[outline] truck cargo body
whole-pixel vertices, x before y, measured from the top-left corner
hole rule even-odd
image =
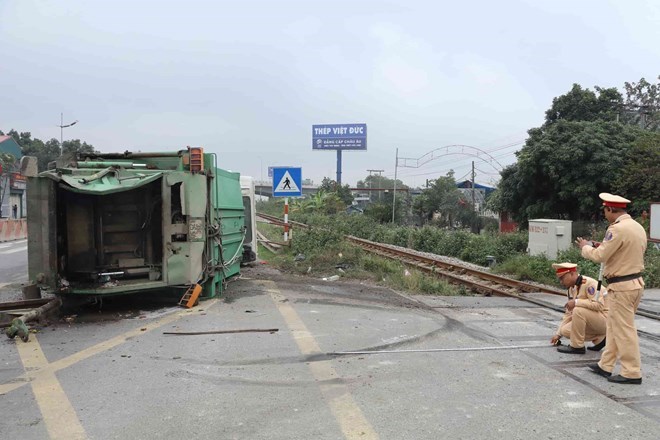
[[[216,168],[213,154],[204,154],[199,147],[172,153],[123,153],[83,157],[28,178],[28,268],[30,279],[61,294],[82,295],[112,295],[140,292],[157,293],[201,283],[204,297],[212,297],[222,292],[224,280],[238,273],[242,256],[245,228],[239,174]]]

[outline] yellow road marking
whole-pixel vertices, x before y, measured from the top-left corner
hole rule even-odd
[[[169,314],[155,321],[140,326],[125,333],[82,350],[69,356],[51,363],[46,363],[37,367],[28,374],[24,374],[15,378],[10,383],[0,384],[0,395],[6,394],[27,384],[36,377],[41,374],[47,375],[56,373],[58,371],[102,352],[106,351],[119,345],[132,337],[149,332],[184,317],[201,308],[208,309],[218,303],[217,300],[206,300],[202,305],[188,310],[189,311]],[[30,343],[24,344],[16,339],[17,347],[23,345],[30,345]],[[143,332],[142,328],[147,328]],[[31,334],[31,338],[35,335]]]
[[[345,438],[350,439],[365,439],[374,440],[379,438],[377,434],[362,412],[345,385],[331,382],[339,378],[330,361],[310,362],[308,365],[315,379],[320,382],[320,389],[333,414],[338,422]],[[302,354],[306,355],[322,353],[319,346],[295,310],[277,288],[273,281],[263,281],[260,283],[266,287],[292,334]]]
[[[67,396],[56,377],[54,372],[41,372],[40,369],[49,364],[35,335],[32,335],[30,343],[18,343],[17,347],[21,360],[27,372],[28,377],[31,381],[32,390],[42,414],[45,425],[51,439],[56,440],[60,439],[67,440],[82,440],[87,438],[86,434],[78,417]],[[33,377],[32,371],[36,372]]]

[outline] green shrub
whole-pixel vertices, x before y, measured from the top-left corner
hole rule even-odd
[[[656,288],[660,287],[660,249],[657,248],[650,242],[645,255],[645,261],[644,280],[647,288]]]
[[[499,222],[497,219],[489,217],[481,217],[482,223],[482,230],[486,232],[486,233],[490,233],[495,234],[499,232]]]
[[[292,250],[294,254],[311,254],[319,252],[325,248],[338,246],[338,245],[343,239],[343,234],[331,229],[313,227],[308,229],[302,229],[295,233],[295,237],[292,241]]]
[[[512,257],[496,265],[493,269],[493,272],[511,275],[520,280],[527,281],[533,281],[550,285],[557,285],[555,271],[551,268],[552,261],[548,260],[545,256],[530,256],[526,254],[520,254]]]
[[[463,260],[476,264],[487,265],[487,256],[494,256],[496,250],[497,240],[495,236],[483,234],[485,235],[473,235],[466,243],[459,257]]]
[[[421,228],[416,228],[412,230],[410,237],[412,248],[425,252],[431,252],[438,247],[442,234],[438,233],[439,229],[428,225]]]
[[[497,261],[504,261],[512,256],[521,254],[526,252],[528,244],[528,232],[516,232],[514,233],[497,234],[494,252],[494,255]]]
[[[582,257],[580,249],[576,246],[571,246],[569,249],[558,252],[557,260],[553,261],[557,263],[568,262],[578,264],[578,269],[581,274],[597,279],[600,267],[600,263],[593,262]]]

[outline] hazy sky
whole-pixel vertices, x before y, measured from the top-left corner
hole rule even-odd
[[[416,1],[412,0],[370,1],[279,1],[0,0],[0,129],[26,131],[44,140],[60,136],[60,112],[66,122],[81,121],[64,132],[64,137],[85,140],[101,151],[174,150],[194,145],[219,154],[219,166],[260,178],[270,165],[302,166],[303,176],[319,183],[323,176],[335,178],[336,152],[311,150],[311,125],[326,123],[367,123],[368,151],[343,153],[343,182],[353,185],[368,174],[366,169],[385,169],[384,175],[393,177],[396,147],[401,157],[417,158],[434,149],[452,144],[463,144],[489,151],[502,166],[513,162],[529,128],[540,125],[553,97],[567,92],[573,83],[621,88],[625,81],[654,80],[660,72],[660,1]],[[419,185],[454,168],[457,178],[466,177],[472,160],[476,161],[478,183],[492,183],[498,174],[491,164],[464,155],[443,156],[419,168],[399,168],[399,176],[408,185]]]

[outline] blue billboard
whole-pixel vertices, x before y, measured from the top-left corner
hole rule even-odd
[[[366,124],[322,124],[322,125],[312,125],[312,150],[367,150],[367,128]]]

